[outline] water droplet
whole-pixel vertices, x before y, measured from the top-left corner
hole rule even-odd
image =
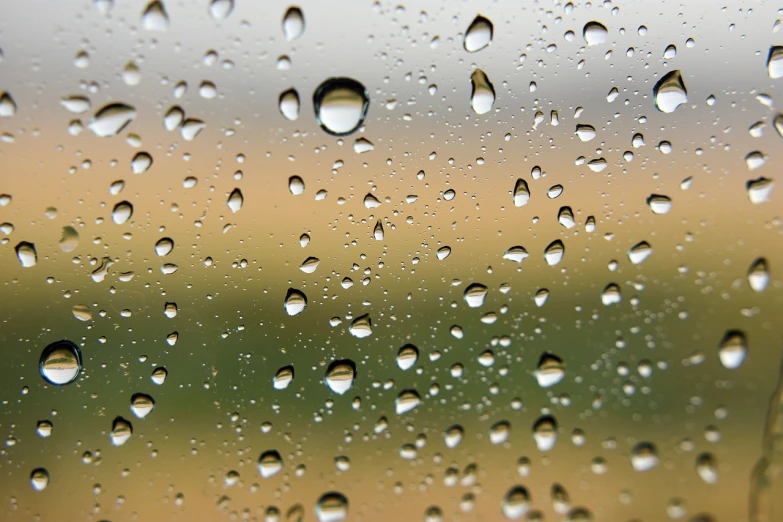
[[[291,88],[280,94],[279,101],[279,109],[282,115],[287,119],[291,121],[295,121],[298,118],[300,110],[300,99],[298,93],[295,89]]]
[[[132,436],[133,430],[132,424],[127,420],[120,416],[118,416],[113,420],[110,438],[112,445],[117,446],[123,446],[130,438]]]
[[[242,192],[239,188],[235,188],[230,194],[227,200],[227,205],[232,212],[235,213],[239,211],[242,208],[244,200]]]
[[[593,518],[591,512],[585,508],[578,507],[569,511],[566,515],[562,522],[592,522]]]
[[[207,99],[214,99],[218,94],[217,88],[215,84],[211,81],[203,80],[199,86],[199,94],[202,98]]]
[[[404,371],[413,367],[417,362],[419,355],[418,349],[413,344],[407,344],[399,349],[396,359],[396,362],[399,368]]]
[[[315,91],[313,97],[314,108],[317,120],[322,129],[333,136],[345,136],[353,133],[361,126],[365,118],[369,104],[369,96],[364,86],[360,83],[350,78],[339,77],[326,80]]]
[[[708,484],[715,484],[718,480],[718,472],[716,459],[714,457],[711,453],[701,453],[696,460],[696,469],[697,473],[704,482]]]
[[[211,16],[215,19],[219,20],[227,18],[230,15],[234,8],[234,0],[211,0],[209,7],[209,11]]]
[[[544,256],[546,263],[550,266],[554,266],[558,264],[562,259],[564,255],[564,244],[559,240],[555,240],[547,246],[544,252]]]
[[[363,202],[364,206],[369,209],[380,207],[381,203],[373,194],[369,193],[364,196]]]
[[[763,292],[769,284],[770,276],[768,264],[766,259],[762,257],[755,260],[750,267],[747,275],[749,286],[756,292]]]
[[[141,393],[135,393],[131,398],[131,410],[136,417],[141,419],[146,417],[154,409],[155,403],[154,399],[149,395]]]
[[[641,263],[647,259],[653,252],[652,248],[649,243],[645,241],[641,241],[629,249],[627,253],[628,258],[632,264],[637,265]]]
[[[649,471],[658,465],[659,459],[657,455],[657,450],[654,444],[647,442],[641,442],[636,444],[631,453],[630,459],[633,469],[640,472]]]
[[[289,190],[292,195],[300,195],[304,193],[305,188],[305,184],[301,177],[297,176],[291,176],[289,179]]]
[[[398,415],[402,415],[411,411],[418,407],[421,403],[421,399],[417,391],[412,389],[407,389],[400,392],[395,400],[395,411]]]
[[[768,53],[766,64],[769,77],[773,79],[777,79],[783,77],[783,46],[771,46]]]
[[[651,211],[656,214],[667,214],[671,210],[672,206],[672,201],[668,196],[655,194],[651,194],[646,201]]]
[[[471,107],[476,114],[482,115],[492,110],[495,99],[495,91],[493,85],[485,73],[480,69],[476,69],[471,75],[472,90],[471,99]]]
[[[591,125],[583,124],[578,124],[575,131],[579,139],[583,142],[590,141],[596,137],[596,132],[595,128]]]
[[[601,296],[601,300],[604,305],[607,306],[618,304],[622,301],[621,291],[618,285],[613,283],[611,283],[606,286],[602,292]]]
[[[145,152],[138,152],[133,158],[131,162],[131,169],[134,174],[141,174],[147,172],[153,163],[153,158],[149,153]]]
[[[563,192],[564,189],[562,185],[558,184],[551,186],[547,191],[547,197],[551,199],[555,199],[560,196]]]
[[[464,428],[460,425],[453,425],[447,429],[444,433],[444,442],[448,448],[454,448],[460,444],[464,437]]]
[[[348,329],[349,333],[355,337],[360,338],[366,338],[372,334],[372,326],[369,314],[364,314],[354,319],[351,323]]]
[[[92,118],[88,127],[94,134],[100,137],[112,137],[117,135],[135,119],[136,115],[136,110],[134,107],[120,103],[112,103],[101,108]]]
[[[281,368],[277,371],[273,379],[273,387],[277,390],[283,390],[287,388],[291,383],[294,379],[294,368],[292,365],[288,365]]]
[[[549,297],[550,293],[548,289],[540,289],[535,293],[534,300],[535,304],[539,307],[543,307],[547,301]]]
[[[677,51],[676,46],[672,45],[668,45],[665,50],[663,54],[663,58],[666,59],[671,59],[675,57],[677,53]]]
[[[493,34],[493,25],[491,21],[481,15],[477,15],[466,30],[463,41],[464,49],[469,52],[476,52],[488,46],[492,42]]]
[[[37,491],[42,491],[46,489],[48,485],[50,480],[50,476],[48,472],[45,468],[36,468],[31,472],[30,479],[31,486]]]
[[[176,303],[172,302],[167,302],[164,306],[164,314],[167,318],[172,319],[177,316],[178,312],[178,308]]]
[[[352,360],[339,360],[331,363],[326,372],[324,379],[325,383],[331,391],[339,395],[343,395],[351,388],[356,376],[356,367]]]
[[[167,372],[166,368],[162,367],[158,367],[153,370],[151,375],[151,379],[155,385],[163,385],[167,377],[168,372]]]
[[[374,144],[365,138],[359,138],[354,141],[353,147],[354,151],[358,154],[366,153],[374,150]]]
[[[307,305],[307,300],[306,296],[303,292],[289,287],[284,303],[284,309],[289,316],[294,316],[299,314],[304,311]]]
[[[570,502],[570,498],[567,492],[563,486],[555,482],[552,486],[550,494],[552,501],[554,511],[559,514],[565,514],[568,510]]]
[[[773,125],[775,129],[779,136],[779,137],[783,138],[783,114],[777,114],[774,119],[773,121]]]
[[[511,432],[511,427],[509,422],[505,421],[499,421],[494,424],[490,427],[488,435],[489,439],[492,444],[497,445],[502,444],[507,441],[510,436]]]
[[[754,204],[760,204],[768,201],[774,186],[774,180],[762,177],[750,180],[746,183],[746,189],[749,200]]]
[[[62,230],[61,237],[59,244],[60,249],[64,252],[70,252],[74,250],[78,245],[79,241],[79,233],[73,227],[69,226],[65,226]]]
[[[469,307],[474,308],[481,307],[484,303],[488,291],[487,287],[479,283],[473,283],[466,288],[463,294],[463,298]]]
[[[123,81],[126,85],[133,86],[138,85],[141,81],[141,73],[139,68],[133,61],[129,61],[123,69],[122,73],[122,77]]]
[[[161,0],[152,0],[147,6],[142,15],[142,26],[145,30],[162,32],[168,29],[170,22],[169,17]]]
[[[510,520],[515,520],[524,516],[528,511],[530,507],[530,496],[527,489],[519,484],[509,489],[502,500],[501,507],[503,513],[506,518]]]
[[[15,249],[16,255],[20,262],[22,267],[26,268],[35,266],[37,263],[37,252],[34,244],[29,242],[22,241],[16,245]]]
[[[260,455],[257,465],[258,471],[262,478],[269,478],[279,473],[283,468],[283,461],[279,452],[275,450],[267,450]]]
[[[672,113],[681,105],[688,101],[686,88],[679,70],[675,70],[668,73],[657,82],[653,89],[655,107],[660,111],[666,113]]]
[[[588,46],[592,46],[605,43],[608,35],[608,29],[602,24],[595,21],[591,21],[586,23],[583,29],[583,37]]]
[[[92,319],[92,314],[88,305],[82,304],[78,304],[73,306],[72,311],[73,315],[76,319],[84,322],[88,321]]]
[[[316,257],[311,256],[304,260],[300,266],[300,270],[305,273],[309,274],[314,272],[317,268],[320,262],[320,260]]]
[[[533,426],[533,436],[535,444],[540,451],[549,451],[554,447],[557,441],[557,430],[558,426],[554,417],[547,415],[545,415],[536,420]]]
[[[526,205],[530,198],[530,193],[527,182],[521,178],[516,181],[514,189],[513,198],[514,204],[517,208]]]
[[[183,139],[187,141],[192,141],[206,128],[206,124],[201,120],[189,118],[182,123],[180,130],[180,134]]]
[[[518,263],[520,263],[529,256],[529,255],[525,248],[521,246],[512,246],[503,253],[503,259]]]
[[[437,506],[430,506],[425,510],[424,517],[424,522],[443,522],[443,514],[441,509]]]
[[[567,229],[571,229],[575,226],[575,222],[573,212],[570,206],[564,206],[559,209],[558,216],[558,223]]]
[[[132,217],[133,213],[133,205],[127,201],[123,201],[116,204],[113,209],[112,214],[112,218],[113,222],[120,225],[125,223]]]
[[[319,522],[338,522],[343,520],[347,517],[348,511],[348,501],[345,496],[338,492],[329,492],[322,495],[317,502],[315,508],[315,512]]]
[[[39,362],[39,372],[45,381],[53,385],[59,386],[69,384],[77,379],[82,370],[82,357],[80,348],[72,342],[67,340],[61,340],[52,343],[45,347],[41,354]]]
[[[378,220],[375,225],[374,228],[373,232],[373,236],[375,240],[382,241],[384,238],[384,229],[380,220]]]
[[[64,97],[61,100],[61,105],[70,112],[76,114],[80,114],[89,111],[91,107],[91,103],[89,99],[84,96],[73,95]]]
[[[744,159],[748,170],[753,170],[757,169],[761,167],[766,163],[766,159],[763,153],[759,151],[754,151],[747,154]]]
[[[163,124],[165,129],[169,131],[173,131],[180,127],[184,121],[185,115],[184,111],[181,107],[177,106],[172,106],[167,112],[163,120]]]
[[[286,40],[290,41],[299,38],[303,33],[305,29],[305,22],[302,10],[298,7],[289,7],[289,8],[284,15],[282,23],[283,32]]]
[[[451,248],[448,246],[444,246],[439,248],[436,252],[436,256],[438,260],[444,260],[450,256],[451,252]]]
[[[724,335],[720,343],[718,352],[720,361],[725,368],[730,369],[737,369],[742,365],[747,355],[748,350],[747,345],[747,340],[744,332],[737,330],[729,330]]]
[[[51,421],[47,420],[38,421],[36,430],[38,434],[41,438],[47,438],[51,436],[53,429],[53,425]]]
[[[299,238],[300,245],[302,248],[306,247],[309,243],[311,238],[308,234],[304,233]]]
[[[12,117],[16,114],[17,110],[17,106],[15,102],[11,96],[8,92],[3,92],[0,96],[0,117]]]
[[[555,385],[562,381],[565,376],[565,366],[561,358],[549,352],[544,352],[540,357],[535,374],[536,379],[540,387],[547,388]]]

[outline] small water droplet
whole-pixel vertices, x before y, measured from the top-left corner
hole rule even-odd
[[[152,0],[147,6],[142,15],[142,27],[148,31],[155,31],[160,32],[165,31],[169,28],[170,21],[163,2],[159,0]]]
[[[41,354],[39,362],[39,372],[46,382],[58,386],[69,384],[77,379],[82,370],[82,357],[80,348],[75,344],[67,340],[61,340],[50,344],[44,348]]]
[[[749,286],[756,292],[763,292],[768,286],[770,279],[769,267],[766,259],[762,257],[755,260],[750,267],[747,275]]]
[[[655,194],[651,194],[646,201],[651,211],[656,214],[667,214],[671,210],[672,206],[672,201],[668,196]]]
[[[514,262],[520,263],[529,256],[529,255],[525,248],[521,246],[512,246],[503,253],[503,259]]]
[[[652,248],[649,243],[645,241],[641,241],[629,249],[627,253],[627,256],[631,263],[636,265],[641,263],[647,259],[653,252]]]
[[[696,460],[696,469],[697,473],[704,482],[708,484],[715,484],[718,480],[718,474],[717,461],[711,453],[701,453]]]
[[[303,292],[289,287],[284,303],[284,309],[289,316],[294,316],[303,312],[307,305],[307,300],[306,296]]]
[[[17,111],[17,106],[15,102],[11,96],[8,92],[3,92],[0,95],[0,117],[14,117]]]
[[[395,411],[398,415],[402,415],[411,411],[418,407],[421,403],[421,399],[417,391],[412,389],[407,389],[400,392],[395,400]]]
[[[535,444],[540,451],[549,451],[554,447],[557,441],[557,432],[558,426],[555,418],[548,415],[544,415],[535,421],[533,428],[533,436]]]
[[[354,151],[358,154],[366,153],[374,150],[374,144],[365,138],[362,137],[355,140],[353,147]]]
[[[163,120],[163,124],[165,129],[169,131],[173,131],[180,127],[184,121],[185,115],[184,111],[181,107],[177,106],[172,106],[167,112]]]
[[[369,96],[364,86],[360,83],[350,78],[339,77],[326,80],[315,91],[313,97],[314,108],[317,120],[322,129],[333,136],[345,136],[353,133],[361,126],[365,118],[369,104]]]
[[[561,262],[564,255],[565,248],[563,243],[559,240],[555,240],[547,246],[544,252],[544,256],[546,263],[550,266],[554,266]]]
[[[630,458],[633,469],[640,472],[649,471],[658,465],[659,461],[655,445],[649,442],[640,442],[633,447]]]
[[[676,46],[672,45],[668,45],[665,50],[663,54],[663,58],[666,59],[671,59],[675,57],[677,53],[677,51]]]
[[[540,387],[544,388],[548,388],[557,384],[562,381],[565,376],[565,366],[561,358],[549,352],[544,352],[540,357],[535,374],[536,379]]]
[[[439,248],[436,252],[436,256],[438,260],[444,260],[450,256],[451,252],[451,248],[448,246],[444,246]]]
[[[339,395],[345,394],[352,386],[357,374],[355,364],[349,360],[333,361],[328,367],[324,379],[325,383],[331,391]]]
[[[385,235],[383,226],[380,219],[375,224],[373,232],[373,236],[375,240],[381,241],[384,239],[384,235]]]
[[[315,507],[315,513],[319,522],[338,522],[343,520],[347,517],[348,511],[348,501],[345,496],[338,492],[329,492],[322,495],[318,500]]]
[[[30,479],[30,483],[34,490],[38,491],[42,491],[46,489],[50,481],[50,476],[48,471],[44,468],[36,468],[31,472]]]
[[[320,262],[320,260],[316,257],[311,256],[304,260],[300,266],[300,270],[305,273],[313,273],[317,268]]]
[[[653,89],[654,101],[655,107],[660,111],[666,113],[672,113],[681,105],[688,101],[686,88],[679,70],[675,70],[668,73],[659,80],[655,85]]]
[[[46,438],[50,437],[53,431],[53,425],[51,421],[47,420],[38,421],[36,431],[41,438]]]
[[[131,398],[131,410],[137,418],[144,418],[151,413],[155,405],[154,399],[149,395],[141,393],[135,393]]]
[[[167,377],[168,373],[165,367],[158,367],[153,370],[151,375],[151,379],[155,385],[163,385]]]
[[[608,30],[604,25],[596,21],[591,21],[586,23],[583,29],[583,37],[588,46],[593,46],[605,43],[608,35]]]
[[[299,38],[304,33],[305,27],[305,22],[302,10],[298,7],[292,6],[285,12],[282,23],[283,32],[286,40],[290,41]]]
[[[729,330],[724,335],[719,345],[718,353],[720,361],[725,368],[730,369],[737,369],[742,365],[747,355],[748,350],[747,345],[747,339],[743,331],[736,330]]]
[[[514,205],[517,207],[521,207],[528,203],[530,197],[530,193],[527,182],[521,178],[516,181],[514,189],[513,197]]]
[[[524,487],[520,485],[516,485],[509,489],[502,500],[501,507],[503,513],[506,518],[510,520],[515,520],[524,516],[530,508],[530,496],[528,490]]]
[[[141,81],[141,73],[139,68],[134,61],[129,61],[123,69],[122,73],[122,77],[123,81],[126,85],[133,86],[138,85]]]
[[[112,137],[117,135],[135,119],[136,115],[136,110],[134,107],[120,103],[112,103],[101,108],[92,118],[87,127],[95,134],[100,137]]]
[[[113,209],[112,214],[112,218],[113,222],[120,225],[125,223],[132,217],[133,213],[133,205],[127,201],[123,201],[116,204]]]
[[[417,362],[419,355],[418,348],[411,344],[407,344],[399,349],[396,359],[397,366],[404,371],[413,367]]]
[[[481,50],[491,44],[493,36],[493,25],[490,20],[480,15],[477,15],[466,30],[463,41],[463,45],[465,50],[472,53]]]
[[[211,16],[215,19],[219,20],[227,18],[230,15],[234,8],[234,0],[211,0],[209,7],[209,12]]]
[[[482,115],[492,110],[495,99],[495,91],[493,85],[485,73],[480,69],[476,69],[471,75],[472,90],[471,97],[471,107],[476,114]]]
[[[84,322],[88,321],[92,319],[92,314],[88,305],[82,304],[78,304],[73,306],[72,311],[73,315],[76,319]]]
[[[601,294],[601,300],[604,305],[607,306],[618,304],[622,301],[622,296],[620,288],[617,284],[609,283],[604,289]]]
[[[291,121],[295,121],[298,118],[300,110],[300,99],[298,93],[295,89],[291,88],[280,94],[279,99],[279,109],[282,115],[287,119]]]
[[[510,436],[511,432],[511,427],[509,422],[504,420],[495,423],[490,427],[488,435],[490,441],[493,445],[497,445],[502,444],[507,441]]]
[[[559,209],[558,214],[558,223],[567,229],[571,229],[575,226],[575,222],[573,212],[570,206],[564,206]]]
[[[143,174],[149,170],[153,163],[153,158],[149,153],[145,152],[138,152],[133,158],[131,162],[131,169],[134,174]]]
[[[288,365],[281,368],[277,371],[273,379],[273,387],[277,390],[283,390],[287,388],[291,383],[294,379],[294,368],[292,365]]]
[[[444,442],[448,448],[454,448],[459,445],[462,441],[464,437],[464,428],[460,425],[453,425],[447,429],[444,433]]]
[[[61,237],[59,244],[60,249],[64,252],[70,252],[74,250],[78,245],[79,241],[79,233],[73,227],[69,226],[65,226],[62,230]]]
[[[484,303],[488,291],[487,287],[479,283],[473,283],[464,290],[463,297],[469,307],[474,308],[481,307]]]

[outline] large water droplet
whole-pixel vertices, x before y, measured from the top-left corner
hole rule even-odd
[[[769,50],[766,65],[769,78],[776,79],[783,77],[783,46],[771,46]]]
[[[524,486],[517,485],[510,488],[503,498],[501,504],[502,511],[505,517],[510,520],[515,520],[524,516],[528,511],[530,507],[530,496],[528,491]]]
[[[279,473],[283,467],[283,461],[279,452],[275,450],[267,450],[260,455],[257,465],[259,473],[263,478],[269,478]]]
[[[339,395],[343,395],[351,388],[356,376],[356,367],[352,360],[339,360],[331,363],[327,369],[324,379],[325,383],[331,391]]]
[[[521,178],[516,181],[514,189],[513,198],[514,204],[517,208],[526,205],[530,198],[530,193],[527,182]]]
[[[766,259],[762,257],[755,260],[751,265],[748,271],[748,275],[747,275],[749,286],[756,292],[763,292],[766,288],[770,280],[770,276],[768,264]]]
[[[292,365],[288,365],[281,368],[277,371],[273,379],[273,387],[278,390],[284,390],[290,385],[294,378],[294,368]]]
[[[469,307],[474,308],[481,307],[484,303],[488,291],[487,287],[479,283],[473,283],[466,288],[463,294],[463,298]]]
[[[70,252],[74,250],[78,245],[79,241],[79,235],[78,231],[74,228],[70,226],[66,226],[62,228],[61,238],[59,244],[60,249],[64,252]]]
[[[3,92],[0,95],[0,117],[11,117],[15,115],[17,110],[17,106],[15,102],[11,96],[8,92]]]
[[[34,490],[38,491],[42,491],[46,489],[48,485],[50,480],[50,476],[48,471],[44,468],[36,468],[31,472],[30,479],[30,483]]]
[[[353,133],[361,126],[365,118],[369,104],[369,96],[364,86],[352,78],[339,77],[329,79],[322,83],[315,91],[313,97],[314,109],[318,123],[327,133],[337,136],[345,136]]]
[[[153,370],[151,375],[151,379],[155,385],[160,385],[164,384],[167,377],[168,373],[165,367],[158,367]]]
[[[605,43],[608,35],[608,30],[604,25],[596,21],[591,21],[586,23],[583,29],[583,37],[588,46],[593,46]]]
[[[564,206],[559,209],[558,214],[558,223],[567,229],[571,229],[576,225],[572,209],[568,206]]]
[[[133,213],[133,205],[127,201],[123,201],[116,204],[113,209],[112,214],[112,219],[114,223],[119,224],[124,224],[132,217]]]
[[[288,185],[290,193],[293,195],[300,195],[304,193],[305,189],[305,184],[301,177],[297,176],[290,176]]]
[[[373,231],[373,236],[375,240],[381,241],[384,239],[384,235],[385,235],[383,226],[381,220],[378,220],[375,225]]]
[[[130,438],[132,436],[133,430],[132,424],[127,420],[120,416],[118,416],[113,420],[110,438],[112,445],[117,446],[123,446]]]
[[[754,204],[760,204],[769,200],[772,191],[774,187],[774,181],[775,180],[763,177],[747,181],[746,188],[748,199]]]
[[[279,109],[282,115],[288,120],[293,121],[298,118],[300,110],[300,99],[298,93],[295,89],[291,88],[280,94],[279,101]]]
[[[697,473],[704,482],[708,484],[715,484],[718,480],[718,472],[717,461],[711,453],[701,453],[696,460],[696,469]]]
[[[742,365],[747,355],[748,350],[747,345],[747,339],[743,331],[736,330],[729,330],[724,335],[719,345],[718,353],[720,361],[725,368],[730,369],[737,369]]]
[[[395,400],[395,412],[400,415],[410,412],[419,406],[421,402],[421,399],[417,391],[412,389],[407,389],[400,392]]]
[[[90,100],[86,96],[72,95],[70,96],[66,96],[61,99],[61,104],[65,109],[74,114],[81,114],[90,110],[91,106]]]
[[[51,436],[53,429],[53,425],[51,421],[47,420],[38,421],[36,431],[41,438],[47,438]]]
[[[145,152],[140,152],[135,155],[131,161],[131,169],[134,174],[141,174],[147,172],[153,163],[153,158],[149,153]]]
[[[680,105],[688,101],[686,88],[679,70],[675,70],[668,73],[659,80],[655,85],[653,89],[654,101],[655,107],[660,111],[666,113],[674,112]]]
[[[535,374],[536,379],[540,387],[547,388],[555,385],[562,381],[565,376],[565,367],[561,358],[549,352],[544,352],[540,357]]]
[[[511,432],[511,427],[509,422],[504,420],[505,421],[500,421],[494,424],[490,427],[488,435],[489,439],[492,444],[497,445],[502,444],[507,441],[510,436]]]
[[[460,444],[464,437],[464,428],[460,425],[453,425],[447,429],[444,433],[444,442],[448,448],[454,448]]]
[[[173,250],[174,246],[174,242],[171,238],[166,237],[159,239],[155,246],[155,251],[158,256],[162,257],[168,255]]]
[[[618,304],[622,301],[622,296],[620,288],[617,284],[611,283],[606,286],[602,292],[601,296],[601,300],[604,305],[607,306]]]
[[[418,348],[411,344],[407,344],[399,349],[396,359],[396,362],[399,368],[403,370],[407,370],[413,367],[417,362],[419,355]]]
[[[235,188],[230,194],[227,200],[227,205],[232,212],[235,213],[239,211],[242,207],[244,200],[243,194],[239,188]]]
[[[155,405],[154,399],[149,395],[141,393],[135,393],[131,398],[131,405],[130,407],[133,414],[138,418],[144,418],[151,413]]]
[[[307,299],[305,294],[299,290],[291,288],[289,288],[286,295],[284,303],[284,309],[289,316],[294,316],[299,314],[304,311],[307,305]]]
[[[302,10],[298,7],[293,6],[288,8],[283,18],[282,23],[283,32],[286,40],[290,41],[299,38],[303,33],[305,29],[305,22]]]
[[[166,31],[168,28],[170,23],[169,18],[164,5],[161,0],[152,0],[147,6],[142,15],[142,26],[145,30],[152,31]]]
[[[471,107],[476,114],[482,115],[492,110],[495,99],[495,91],[493,85],[485,73],[480,69],[476,69],[471,75],[472,90],[471,97]]]
[[[26,268],[35,266],[37,263],[37,252],[34,244],[29,242],[22,241],[16,245],[15,249],[16,255],[22,267]]]
[[[92,313],[88,305],[84,304],[78,304],[73,306],[72,311],[73,315],[76,319],[84,322],[88,321],[92,319]]]
[[[590,141],[595,138],[596,134],[595,128],[591,125],[583,124],[577,124],[575,132],[576,132],[578,138],[583,142]]]
[[[627,253],[628,258],[632,264],[639,264],[646,260],[653,252],[652,248],[649,243],[645,241],[641,241],[629,249]]]
[[[478,14],[471,23],[465,33],[463,41],[464,49],[469,52],[476,52],[488,46],[492,42],[493,34],[493,25],[490,20]]]
[[[185,116],[184,110],[178,106],[172,106],[167,112],[163,120],[163,124],[165,129],[169,131],[173,131],[180,127],[184,120]]]
[[[654,444],[647,442],[641,442],[636,444],[631,453],[630,459],[633,469],[641,472],[650,470],[657,466],[659,459],[657,455],[657,450]]]
[[[555,418],[549,415],[545,415],[536,420],[533,426],[533,436],[535,444],[540,451],[549,451],[554,447],[557,441],[557,430],[558,426]]]
[[[521,246],[512,246],[504,252],[503,257],[505,259],[513,262],[520,263],[529,256],[529,255],[525,248]]]
[[[82,357],[80,348],[72,342],[67,340],[61,340],[50,344],[44,348],[41,354],[39,362],[39,372],[45,381],[53,385],[59,386],[68,384],[76,380],[81,372],[82,368]]]
[[[300,266],[300,270],[305,273],[309,274],[314,272],[317,268],[320,262],[319,258],[311,256],[304,260]]]
[[[234,8],[234,0],[211,0],[209,7],[209,12],[212,17],[219,20],[227,18],[230,15]]]
[[[672,201],[668,196],[655,194],[651,194],[646,201],[651,211],[656,214],[666,214],[671,210],[672,206]]]
[[[550,266],[554,266],[558,264],[562,259],[564,255],[564,244],[559,240],[555,240],[547,246],[544,252],[544,256],[546,263]]]
[[[348,511],[348,501],[345,496],[338,492],[329,492],[322,495],[318,500],[315,507],[315,512],[319,522],[338,522],[343,520],[347,517]]]
[[[136,115],[136,110],[134,107],[120,103],[112,103],[101,108],[92,118],[87,127],[95,134],[100,137],[112,137],[117,135],[135,119]]]
[[[355,337],[360,338],[366,338],[372,334],[372,323],[369,314],[364,314],[354,319],[348,329],[349,333]]]

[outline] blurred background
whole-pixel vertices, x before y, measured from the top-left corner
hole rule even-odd
[[[764,507],[757,520],[781,520],[783,481],[752,480],[752,470],[762,456],[780,466],[782,422],[768,413],[780,375],[783,304],[781,206],[774,185],[783,152],[783,118],[776,109],[783,94],[783,14],[774,3],[442,2],[189,1],[34,0],[5,4],[0,24],[0,354],[0,520],[319,520],[467,520],[749,521],[754,500]],[[315,89],[332,77],[350,77],[365,86],[370,106],[359,129],[336,137],[320,126],[312,103]],[[43,348],[63,338],[80,346],[83,366],[73,383],[55,387],[41,377]],[[329,366],[340,359],[354,362],[354,381],[342,396],[324,383]],[[557,441],[551,449],[533,436],[537,420],[554,417]],[[262,453],[279,452],[283,469],[265,478],[257,465]],[[306,308],[295,316],[283,306],[290,288],[306,296]],[[134,393],[153,399],[155,407],[142,419],[131,410]],[[471,307],[463,294],[474,282],[487,288],[481,306]],[[551,387],[537,367],[546,352],[556,356]],[[297,91],[297,111],[281,113],[281,93]],[[397,353],[409,343],[419,356],[408,369]],[[129,439],[113,434],[117,416],[133,426]],[[562,261],[543,255],[555,240],[563,242]],[[463,438],[456,446],[443,435],[455,425]],[[277,372],[293,366],[293,380],[285,386]],[[350,327],[368,313],[372,330]],[[480,68],[492,86],[475,82]],[[680,83],[660,81],[678,70]],[[742,333],[720,350],[730,331]]]

